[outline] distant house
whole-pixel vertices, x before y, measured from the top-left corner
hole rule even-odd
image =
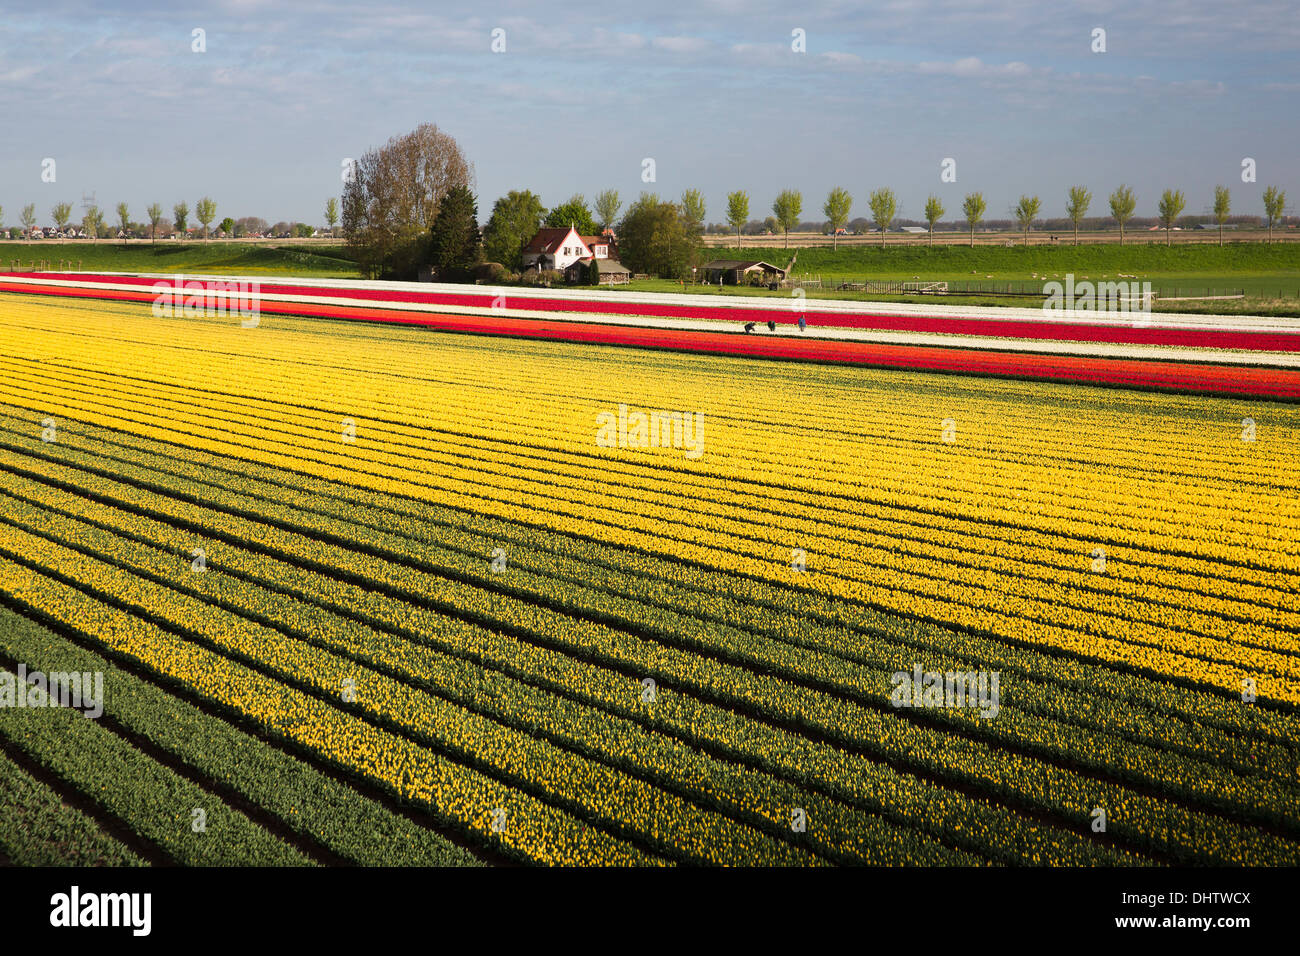
[[[553,270],[563,271],[579,259],[615,259],[618,254],[613,234],[608,232],[600,236],[582,236],[571,226],[567,228],[542,228],[523,249],[523,264],[526,269]]]
[[[928,232],[928,228],[921,226],[906,226],[901,227],[901,231],[914,234],[923,234]]]
[[[738,260],[715,260],[707,263],[702,267],[703,281],[708,284],[720,284],[740,285],[761,279],[764,284],[782,281],[786,276],[786,270],[762,261]]]
[[[625,284],[631,281],[631,272],[615,259],[592,257],[587,257],[570,264],[564,271],[566,280],[571,283],[589,283],[589,270],[594,261],[599,272],[598,284],[603,285]]]

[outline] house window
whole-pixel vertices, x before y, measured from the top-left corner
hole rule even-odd
[[[570,247],[566,246],[565,246],[563,250],[563,254],[566,256],[570,255]]]

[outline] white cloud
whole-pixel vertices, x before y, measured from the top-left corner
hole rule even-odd
[[[700,53],[708,51],[712,45],[709,41],[701,37],[681,36],[655,36],[650,43],[653,48],[676,53]]]

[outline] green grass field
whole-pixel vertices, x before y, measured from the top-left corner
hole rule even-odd
[[[1165,245],[1146,238],[1125,245],[991,246],[919,246],[800,248],[793,269],[794,277],[819,276],[828,285],[842,281],[924,280],[949,282],[951,288],[975,288],[970,295],[890,295],[808,289],[809,298],[853,299],[867,297],[875,300],[1007,306],[1037,304],[1037,300],[990,294],[995,291],[1041,292],[1045,280],[1074,274],[1076,281],[1149,281],[1157,295],[1164,299],[1243,292],[1245,299],[1156,303],[1159,310],[1300,314],[1300,243],[1230,243],[1222,247],[1206,244]],[[760,259],[785,268],[797,251],[772,246],[707,249],[710,258]],[[624,286],[632,291],[682,291],[681,283],[653,279]],[[761,289],[726,287],[719,294],[790,296],[788,289],[771,292]]]
[[[358,271],[341,244],[290,244],[280,245],[214,241],[160,241],[156,243],[126,243],[102,240],[96,242],[48,240],[32,242],[0,242],[0,271],[23,271],[34,261],[46,260],[49,269],[69,268],[87,271],[129,272],[204,273],[239,275],[292,275],[321,278],[355,278]]]

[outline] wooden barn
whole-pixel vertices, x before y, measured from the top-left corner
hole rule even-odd
[[[771,283],[784,281],[787,274],[786,270],[764,261],[730,260],[716,260],[706,263],[702,268],[702,281],[708,284],[747,285],[770,285]]]

